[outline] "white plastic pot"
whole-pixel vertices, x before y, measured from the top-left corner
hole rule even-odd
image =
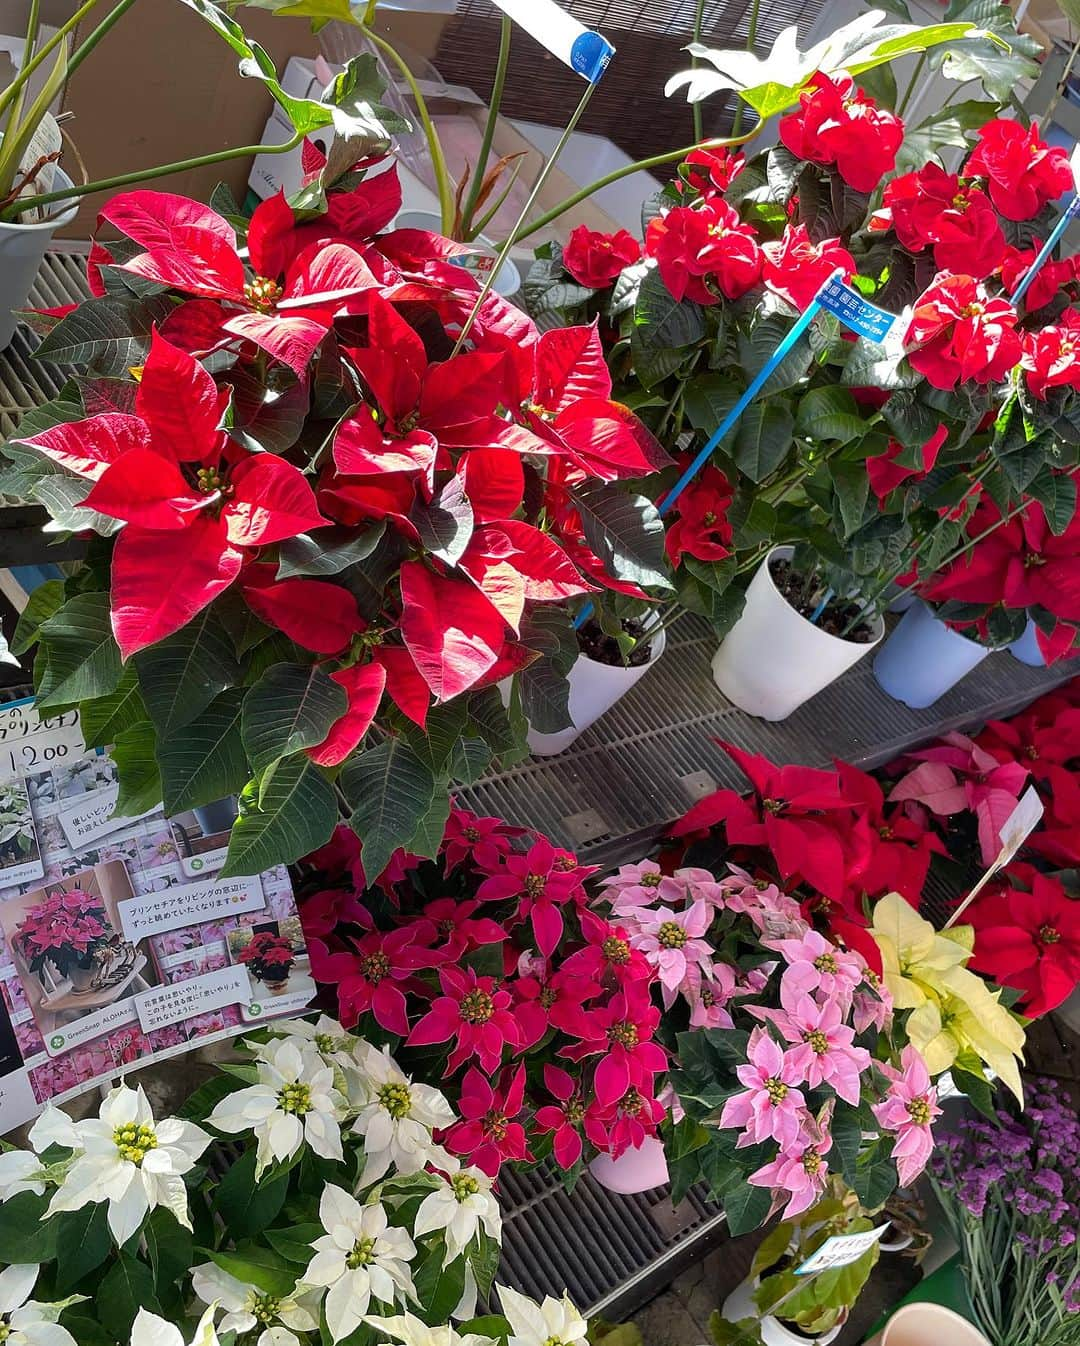
[[[720,645],[712,664],[713,678],[724,695],[740,709],[770,721],[782,720],[858,662],[881,640],[885,623],[876,617],[877,633],[871,642],[860,643],[834,636],[807,620],[791,606],[776,587],[769,568],[773,560],[790,560],[794,549],[788,545],[773,548],[759,568],[747,590],[744,612]]]
[[[417,229],[442,235],[442,221],[440,216],[434,212],[419,210],[402,210],[394,221],[394,228]],[[521,272],[508,256],[497,273],[493,288],[500,296],[509,297],[517,293],[522,285]],[[477,258],[495,258],[498,251],[494,244],[481,234],[473,244],[468,245]],[[463,265],[483,285],[487,272],[482,274],[465,264],[466,259],[450,258],[451,263]]]
[[[808,1342],[813,1342],[815,1346],[829,1346],[840,1334],[847,1316],[828,1332],[815,1338],[791,1330],[779,1319],[769,1314],[759,1317],[760,1312],[753,1298],[757,1283],[757,1278],[747,1278],[736,1287],[723,1303],[722,1313],[725,1321],[736,1322],[745,1318],[759,1318],[758,1325],[763,1346],[807,1346]],[[946,1346],[943,1341],[939,1346]]]
[[[877,682],[887,694],[912,708],[922,709],[932,705],[986,658],[991,650],[953,630],[937,618],[929,607],[921,601],[909,609],[875,658],[873,670]]]
[[[874,1337],[866,1346],[991,1346],[986,1338],[975,1326],[947,1307],[927,1302],[903,1305],[891,1318],[880,1335]]]
[[[530,730],[527,741],[531,752],[537,756],[552,756],[565,750],[588,728],[627,694],[654,665],[663,654],[666,644],[666,631],[661,631],[652,639],[649,662],[634,667],[604,664],[581,653],[569,672],[569,711],[573,724],[570,728],[554,733],[546,733]]]
[[[1038,644],[1037,637],[1037,627],[1034,621],[1029,618],[1023,635],[1006,647],[1009,653],[1024,664],[1033,667],[1045,667],[1045,658]]]
[[[61,210],[61,203],[54,203],[49,209],[55,213],[46,221],[30,223],[0,223],[0,350],[6,349],[14,336],[18,321],[15,311],[26,308],[32,286],[55,231],[73,220],[78,208],[76,201]],[[73,186],[72,179],[57,166],[54,171],[53,189],[58,190]]]
[[[628,1195],[651,1190],[668,1183],[669,1173],[664,1148],[660,1140],[655,1137],[646,1137],[641,1146],[636,1149],[629,1149],[616,1159],[606,1154],[597,1155],[589,1164],[590,1174],[601,1186],[616,1193]]]

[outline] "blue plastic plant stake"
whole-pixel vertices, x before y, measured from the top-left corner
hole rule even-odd
[[[1015,308],[1019,304],[1071,221],[1080,215],[1080,195],[1074,197],[1057,222],[1017,288],[1010,298]]]
[[[809,620],[812,624],[816,624],[827,606],[829,602],[834,595],[834,590],[829,586],[815,608]]]
[[[554,55],[593,85],[601,79],[615,53],[615,47],[597,32],[587,28],[553,0],[493,0],[498,7]]]

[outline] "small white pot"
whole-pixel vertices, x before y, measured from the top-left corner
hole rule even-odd
[[[569,672],[569,711],[573,724],[570,728],[554,733],[546,733],[530,730],[527,741],[531,752],[537,756],[552,756],[565,750],[588,728],[626,695],[655,664],[662,655],[666,645],[666,631],[661,631],[652,639],[649,662],[634,667],[604,664],[581,653]]]
[[[843,1320],[824,1335],[813,1338],[792,1331],[779,1319],[769,1314],[761,1316],[753,1297],[757,1284],[757,1278],[747,1278],[736,1287],[724,1302],[722,1311],[725,1321],[736,1322],[745,1318],[759,1318],[759,1328],[763,1346],[808,1346],[808,1342],[813,1342],[815,1346],[828,1346],[839,1336],[844,1324]],[[937,1346],[945,1346],[943,1341]]]
[[[873,670],[876,680],[887,694],[912,708],[921,709],[932,705],[986,658],[991,650],[953,630],[937,618],[929,607],[921,601],[909,609],[875,658]]]
[[[773,548],[759,568],[747,590],[744,612],[720,645],[712,664],[713,678],[724,695],[740,709],[770,721],[782,720],[858,662],[881,640],[885,623],[876,617],[877,633],[871,642],[859,643],[833,636],[798,613],[781,594],[772,579],[770,564],[774,559],[790,560],[794,549],[788,545]]]
[[[13,337],[19,320],[15,311],[26,308],[33,283],[56,230],[74,219],[78,206],[76,202],[62,209],[59,202],[46,209],[58,213],[46,221],[26,224],[0,222],[0,350],[6,349]],[[56,166],[53,187],[58,190],[73,186],[71,178]]]
[[[1032,667],[1045,667],[1046,661],[1037,641],[1037,627],[1034,621],[1029,618],[1023,635],[1006,647],[1009,653],[1022,663]]]
[[[668,1183],[669,1173],[663,1143],[655,1137],[646,1137],[639,1148],[626,1150],[617,1160],[606,1154],[598,1154],[589,1164],[590,1174],[601,1186],[616,1193],[628,1195],[651,1190]]]
[[[442,235],[442,217],[433,212],[420,210],[402,210],[394,221],[394,228],[417,229]],[[497,273],[493,288],[497,294],[507,298],[517,293],[522,287],[521,273],[515,264],[508,256]],[[480,234],[473,244],[462,245],[472,249],[472,258],[492,260],[497,256],[498,250],[490,240]],[[447,259],[469,271],[482,285],[486,279],[487,271],[469,265],[469,256]]]
[[[892,1316],[881,1334],[872,1339],[866,1346],[991,1346],[985,1336],[972,1324],[950,1309],[941,1305],[926,1302],[904,1305]]]

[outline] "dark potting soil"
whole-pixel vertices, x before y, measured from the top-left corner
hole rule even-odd
[[[644,639],[646,628],[643,621],[636,619],[623,619],[621,623],[623,631],[638,642],[625,660],[615,637],[606,634],[595,620],[588,621],[578,632],[578,642],[583,653],[589,658],[599,663],[620,667],[639,667],[649,662],[652,650],[652,642]]]
[[[778,559],[770,563],[770,573],[778,591],[797,612],[809,621],[819,601],[820,585],[807,583],[806,577],[796,572],[788,560]],[[816,624],[827,633],[857,643],[871,643],[875,637],[869,622],[863,621],[847,633],[848,624],[861,612],[857,604],[832,598]]]

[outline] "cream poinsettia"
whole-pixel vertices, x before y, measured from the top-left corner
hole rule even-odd
[[[472,1333],[460,1334],[449,1325],[430,1326],[406,1311],[403,1315],[390,1317],[366,1316],[364,1320],[368,1325],[391,1337],[407,1346],[491,1346],[490,1338]]]
[[[962,1054],[972,1051],[1023,1102],[1019,1063],[1023,1061],[1024,1029],[1000,1002],[1001,991],[992,991],[982,979],[965,968],[972,951],[973,930],[963,925],[940,933],[897,894],[889,894],[875,905],[872,932],[882,952],[884,982],[897,1009],[911,1009],[905,1028],[909,1039],[925,1060],[931,1077],[950,1069]]]

